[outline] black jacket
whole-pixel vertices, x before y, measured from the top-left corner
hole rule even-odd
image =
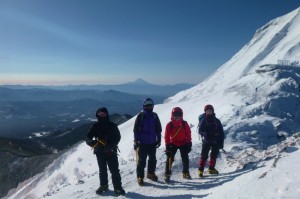
[[[86,143],[90,146],[93,147],[94,145],[94,153],[98,153],[105,152],[112,150],[117,153],[117,146],[121,138],[120,132],[117,125],[114,123],[110,121],[103,122],[97,121],[99,122],[94,123],[88,132],[86,139]],[[106,144],[104,144],[99,143],[95,146],[95,145],[97,142],[96,139],[97,140],[101,140],[101,142]],[[95,138],[96,140],[95,140],[92,139]]]
[[[205,116],[201,121],[199,127],[199,132],[202,137],[203,141],[208,144],[216,144],[218,145],[220,149],[222,149],[224,144],[224,134],[223,127],[219,119],[215,117],[215,114],[214,114],[210,116],[205,115]]]

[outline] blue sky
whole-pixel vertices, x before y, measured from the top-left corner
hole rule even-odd
[[[172,84],[183,82],[197,84],[227,61],[245,45],[253,36],[256,30],[271,20],[292,11],[300,6],[300,0],[25,0],[0,0],[0,84],[115,84],[128,82],[140,78],[155,84]]]

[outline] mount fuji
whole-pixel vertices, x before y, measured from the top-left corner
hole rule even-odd
[[[159,116],[164,129],[169,120],[172,108],[179,106],[184,110],[184,118],[190,125],[192,131],[193,147],[190,156],[190,173],[193,179],[187,180],[182,178],[181,170],[182,166],[179,154],[176,155],[172,170],[171,182],[167,184],[163,182],[164,167],[166,159],[164,152],[164,144],[157,150],[157,168],[156,173],[159,178],[159,182],[145,181],[145,186],[139,187],[136,182],[135,163],[135,154],[133,148],[133,128],[135,117],[119,126],[122,138],[119,145],[120,151],[119,160],[123,186],[127,194],[119,198],[221,198],[225,199],[240,198],[298,198],[300,194],[300,173],[297,168],[300,163],[300,68],[298,60],[300,59],[300,7],[290,13],[275,19],[256,31],[251,41],[207,79],[192,88],[183,91],[169,98],[162,104],[155,105],[154,110]],[[98,198],[94,191],[99,187],[98,167],[96,159],[89,147],[83,142],[68,151],[46,168],[44,172],[23,182],[15,189],[10,191],[6,198],[24,198],[28,199],[47,198]],[[221,152],[216,167],[221,174],[215,176],[206,175],[203,179],[198,178],[197,173],[202,143],[197,134],[198,115],[203,113],[203,107],[207,104],[213,104],[217,116],[222,122],[226,136],[224,147],[225,151]],[[105,198],[114,198],[113,190],[104,194]],[[110,190],[112,190],[110,179]]]

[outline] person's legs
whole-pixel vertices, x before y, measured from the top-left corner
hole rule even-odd
[[[122,186],[120,173],[119,168],[119,166],[117,154],[112,154],[107,160],[108,166],[112,176],[112,182],[115,189],[117,188],[121,188]]]
[[[183,167],[182,172],[185,173],[189,173],[189,156],[187,151],[185,147],[186,146],[184,146],[180,148],[180,151],[182,162]]]
[[[137,167],[137,177],[144,178],[144,169],[146,165],[147,153],[147,149],[145,145],[140,145],[138,151],[138,155],[139,157]]]
[[[147,146],[148,150],[147,149],[149,157],[148,162],[148,166],[147,173],[151,174],[155,173],[157,160],[156,159],[156,145],[149,145]]]
[[[108,186],[107,167],[107,163],[105,158],[103,154],[96,154],[98,164],[99,168],[99,172],[100,186],[96,191],[97,194],[101,194],[106,191],[108,190]]]
[[[167,158],[165,170],[165,174],[171,175],[171,170],[172,164],[174,160],[174,158],[178,149],[179,148],[174,145],[170,150],[170,151],[167,152]]]
[[[217,145],[213,145],[212,148],[210,155],[209,168],[209,173],[212,174],[218,174],[219,172],[215,169],[216,161],[217,158],[219,153],[219,149]]]
[[[98,164],[99,168],[99,174],[100,182],[100,186],[103,186],[108,185],[108,180],[107,167],[107,163],[105,158],[103,154],[96,154]]]
[[[210,145],[208,144],[203,143],[202,146],[201,155],[199,165],[199,169],[200,171],[204,171],[204,170],[206,164],[206,162],[208,158],[208,154],[210,149]]]

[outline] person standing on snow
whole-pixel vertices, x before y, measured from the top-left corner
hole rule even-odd
[[[171,166],[177,151],[179,148],[181,154],[183,169],[182,168],[183,178],[187,179],[191,179],[191,177],[189,173],[189,152],[191,151],[192,145],[191,130],[187,122],[183,120],[183,112],[181,108],[177,107],[175,107],[172,111],[171,116],[171,120],[166,126],[164,140],[165,138],[166,150],[167,159],[166,164],[165,173],[164,177],[166,182],[169,182],[171,173]]]
[[[101,194],[106,191],[108,191],[108,180],[107,165],[112,175],[112,181],[116,195],[125,195],[125,192],[122,186],[118,160],[117,151],[118,147],[117,146],[121,138],[120,132],[117,125],[109,120],[109,116],[108,111],[104,106],[96,111],[96,116],[98,120],[97,122],[93,124],[87,134],[86,141],[87,145],[91,146],[94,150],[94,154],[96,154],[98,164],[99,168],[100,186],[96,191],[97,194]]]
[[[136,118],[133,131],[134,133],[134,148],[137,154],[137,180],[139,185],[143,187],[144,180],[143,182],[144,176],[144,170],[146,163],[147,156],[149,156],[148,163],[147,174],[147,178],[154,181],[159,180],[155,174],[157,160],[156,159],[156,149],[160,147],[161,143],[161,133],[162,129],[160,121],[158,116],[154,111],[153,113],[154,103],[151,98],[146,98],[143,102],[143,111],[138,114]]]
[[[209,174],[219,174],[219,172],[215,169],[216,161],[217,158],[219,153],[219,149],[223,149],[224,143],[224,134],[223,127],[219,119],[215,117],[214,109],[212,105],[209,104],[204,107],[204,112],[203,117],[199,116],[199,118],[201,118],[199,122],[199,127],[198,131],[201,136],[202,140],[202,147],[198,173],[199,177],[203,177],[203,173],[206,162],[208,158],[208,154],[210,150],[209,171],[208,169]]]

